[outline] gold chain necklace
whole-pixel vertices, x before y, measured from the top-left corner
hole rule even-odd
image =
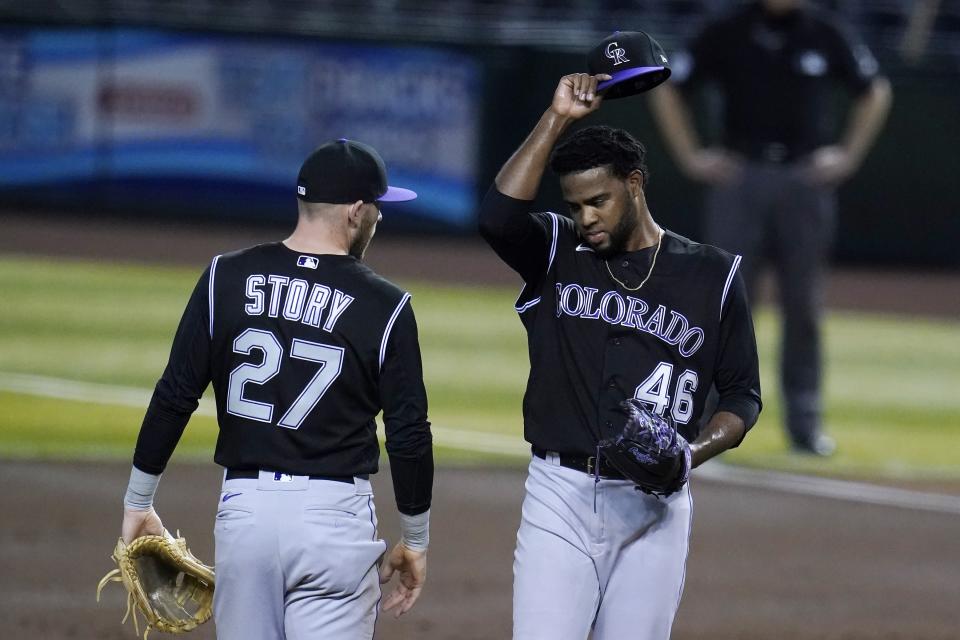
[[[658,226],[659,233],[657,245],[650,267],[646,276],[640,284],[635,287],[629,287],[615,276],[609,266],[608,260],[604,260],[608,273],[613,280],[624,289],[631,292],[639,290],[644,286],[651,276],[661,247],[662,240],[664,233],[663,228]]]

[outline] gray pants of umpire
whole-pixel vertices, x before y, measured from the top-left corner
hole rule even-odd
[[[801,165],[748,162],[736,183],[712,189],[708,195],[705,211],[704,241],[743,256],[741,269],[751,301],[755,299],[757,275],[768,260],[776,277],[782,310],[781,385],[785,403],[785,423],[791,442],[801,446],[812,442],[820,432],[822,408],[821,391],[821,317],[823,302],[823,274],[835,231],[836,215],[835,191],[831,188],[813,186],[804,179]]]

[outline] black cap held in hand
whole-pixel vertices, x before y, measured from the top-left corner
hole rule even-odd
[[[671,73],[666,56],[661,46],[652,37],[641,31],[618,31],[604,39],[588,53],[587,62],[590,75],[609,74],[613,79],[599,83],[598,92],[607,100],[625,97],[648,91],[668,79]]]
[[[396,202],[412,200],[418,195],[413,191],[388,185],[384,162],[375,149],[366,144],[341,138],[318,147],[304,162],[298,175],[297,192],[299,198],[307,202],[342,204],[352,203],[361,200],[365,202]]]

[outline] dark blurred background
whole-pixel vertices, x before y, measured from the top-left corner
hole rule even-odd
[[[294,221],[293,187],[299,163],[314,146],[330,138],[351,137],[373,144],[385,155],[393,183],[415,188],[421,195],[414,206],[387,215],[383,226],[394,233],[471,236],[476,206],[498,169],[546,107],[560,75],[585,69],[585,51],[612,31],[642,29],[655,36],[669,53],[682,46],[705,19],[738,3],[734,0],[491,1],[487,0],[0,0],[0,211],[119,216],[132,219],[217,220],[231,223]],[[887,126],[859,173],[843,187],[835,261],[847,265],[960,268],[960,180],[960,0],[835,0],[817,3],[835,12],[863,36],[894,86],[894,105]],[[610,102],[592,119],[629,129],[647,143],[652,174],[647,200],[658,219],[677,232],[697,238],[701,190],[679,174],[667,154],[642,97]],[[563,211],[555,181],[548,178],[539,206]],[[700,112],[706,131],[713,130],[708,103]],[[845,104],[837,92],[837,128]]]

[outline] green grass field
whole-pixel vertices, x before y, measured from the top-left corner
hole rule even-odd
[[[0,316],[0,456],[129,458],[150,390],[163,369],[173,331],[198,274],[196,270],[6,257],[0,259],[0,297],[5,311]],[[780,426],[776,379],[776,317],[763,311],[757,320],[765,408],[758,425],[740,448],[725,455],[728,461],[752,466],[837,475],[960,480],[960,391],[960,323],[846,313],[830,314],[827,325],[827,407],[830,432],[838,439],[839,453],[829,461],[812,460],[788,454]],[[419,282],[403,282],[414,293],[430,404],[441,459],[450,462],[507,462],[521,458],[490,453],[516,441],[515,451],[522,451],[520,405],[527,369],[525,338],[512,306],[516,290],[440,286]],[[210,457],[217,427],[209,410],[193,417],[176,456]],[[480,442],[489,433],[498,445],[482,453],[445,432],[461,432]]]

